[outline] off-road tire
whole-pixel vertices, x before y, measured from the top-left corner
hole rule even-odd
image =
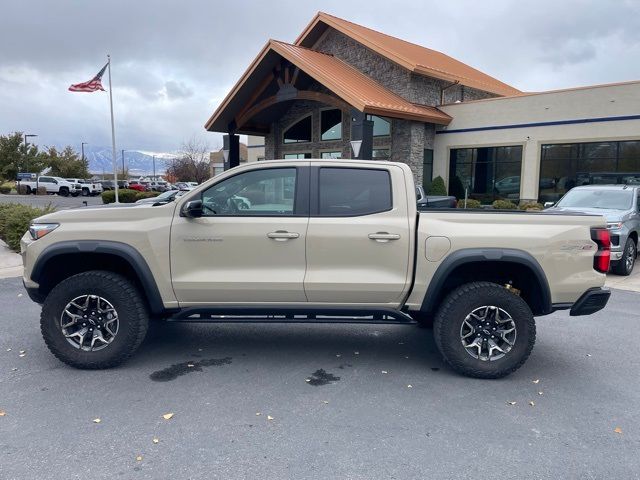
[[[69,192],[68,188],[64,187],[61,187],[58,192],[58,195],[61,196],[65,197],[69,196],[70,192]]]
[[[493,379],[507,376],[522,366],[529,356],[534,346],[536,334],[535,320],[529,307],[523,299],[500,285],[488,282],[472,282],[458,287],[443,300],[434,320],[434,337],[436,345],[446,361],[455,371],[469,377]],[[461,343],[461,328],[465,318],[475,309],[487,305],[503,309],[511,316],[515,324],[517,334],[513,347],[501,358],[490,361],[477,359],[470,355]]]
[[[635,265],[635,261],[637,254],[637,247],[635,241],[631,238],[627,238],[624,248],[622,258],[610,269],[614,274],[622,276],[627,276],[631,274]],[[627,261],[629,256],[632,256],[631,266],[629,268]]]
[[[82,369],[104,369],[114,367],[123,363],[135,352],[144,339],[148,328],[149,316],[147,307],[141,294],[131,282],[121,275],[107,271],[94,270],[75,275],[64,280],[51,290],[44,302],[41,315],[41,331],[47,347],[61,361],[71,366]],[[60,326],[60,320],[64,307],[77,296],[95,294],[109,301],[117,311],[119,320],[119,329],[113,341],[107,347],[97,351],[83,351],[70,344],[64,336]]]

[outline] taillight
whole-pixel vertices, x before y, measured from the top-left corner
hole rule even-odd
[[[597,271],[603,273],[607,273],[609,269],[611,256],[611,241],[610,234],[607,228],[599,228],[595,227],[591,229],[591,239],[597,243],[598,249],[594,257],[593,268]]]

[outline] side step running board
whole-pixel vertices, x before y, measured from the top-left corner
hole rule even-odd
[[[359,308],[331,307],[313,308],[229,305],[217,307],[189,307],[181,310],[167,320],[174,322],[213,323],[340,323],[363,324],[416,324],[415,320],[408,314],[392,308]]]

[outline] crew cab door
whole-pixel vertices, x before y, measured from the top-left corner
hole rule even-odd
[[[177,212],[172,225],[170,253],[172,282],[175,294],[182,306],[228,303],[257,304],[275,302],[306,302],[303,283],[305,270],[305,241],[308,222],[309,166],[289,166],[246,169],[217,182],[197,196],[185,195],[186,201],[202,199],[204,211],[199,219],[186,217]]]
[[[311,214],[307,236],[307,270],[305,278],[305,290],[309,302],[353,304],[373,304],[396,305],[400,303],[409,286],[413,252],[411,234],[416,213],[409,209],[407,188],[414,188],[412,182],[405,182],[403,169],[385,162],[377,166],[356,166],[352,164],[336,162],[330,166],[311,167]]]

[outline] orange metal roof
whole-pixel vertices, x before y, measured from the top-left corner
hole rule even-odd
[[[451,81],[458,81],[464,85],[503,96],[518,95],[520,91],[490,76],[440,52],[396,38],[322,12],[319,12],[294,43],[297,45],[312,48],[318,35],[311,35],[321,23],[337,30],[381,55],[411,71],[423,75]]]
[[[247,81],[269,54],[274,52],[298,67],[302,71],[326,87],[343,100],[362,112],[389,117],[407,119],[446,125],[450,123],[451,117],[434,107],[414,104],[388,90],[350,65],[330,55],[278,41],[270,40],[207,122],[205,128],[209,131],[221,117],[230,115],[227,111],[235,97],[241,93]]]

